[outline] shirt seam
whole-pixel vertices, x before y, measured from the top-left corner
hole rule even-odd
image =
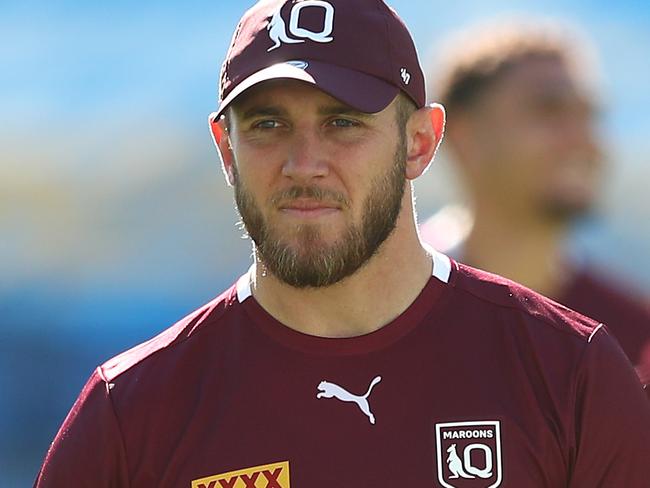
[[[516,304],[504,304],[484,297],[464,288],[460,288],[454,285],[453,286],[460,292],[465,293],[482,302],[496,306],[502,309],[508,309],[516,311],[534,320],[541,322],[559,332],[570,336],[582,339],[586,342],[588,338],[584,335],[576,332],[572,329],[558,327],[555,322],[540,314],[535,314]],[[580,312],[574,312],[589,320],[589,322],[585,324],[593,330],[602,324],[579,313]],[[544,299],[549,300],[549,302],[564,307],[564,306],[550,299],[542,297]]]
[[[132,487],[131,478],[131,473],[129,467],[128,454],[118,414],[117,414],[111,393],[111,384],[105,376],[101,365],[96,370],[98,375],[102,380],[106,389],[107,397],[110,407],[117,429],[124,458],[127,477],[128,486]]]
[[[579,357],[576,368],[572,376],[571,389],[569,397],[570,402],[569,411],[573,413],[570,420],[571,425],[568,431],[571,435],[570,444],[572,451],[572,456],[569,460],[570,464],[568,471],[569,481],[573,475],[573,471],[575,467],[578,453],[578,445],[577,426],[576,419],[578,414],[577,409],[578,381],[581,371],[585,370],[584,365],[586,363],[588,354],[593,348],[588,346],[596,341],[590,340],[585,343]],[[591,338],[601,337],[606,329],[601,325],[594,330]]]

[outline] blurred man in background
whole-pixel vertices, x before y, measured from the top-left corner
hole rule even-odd
[[[447,145],[470,201],[470,210],[447,209],[425,222],[421,230],[424,239],[468,264],[509,277],[606,324],[617,338],[636,369],[644,385],[650,384],[650,308],[614,279],[601,277],[593,270],[567,257],[565,250],[566,233],[574,222],[592,209],[601,183],[604,157],[602,139],[595,128],[599,107],[595,88],[596,71],[587,44],[559,25],[548,22],[510,20],[481,26],[456,35],[445,51],[445,58],[435,65],[433,98],[442,102],[448,111]]]

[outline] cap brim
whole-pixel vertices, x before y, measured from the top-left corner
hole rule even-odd
[[[276,64],[258,71],[241,82],[221,101],[218,111],[214,113],[214,118],[220,117],[228,106],[239,96],[247,90],[262,82],[275,79],[291,79],[313,84],[326,93],[357,110],[366,113],[376,113],[386,108],[398,94],[399,88],[383,80],[364,73],[317,61],[306,60],[304,61],[290,61]]]

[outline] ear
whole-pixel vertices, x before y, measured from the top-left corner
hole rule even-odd
[[[225,119],[222,117],[217,117],[216,113],[211,113],[209,116],[209,126],[213,141],[220,157],[222,168],[227,181],[230,186],[234,185],[235,179],[233,167],[234,161],[234,154],[231,146],[230,139],[226,125]]]
[[[411,179],[415,179],[425,172],[433,159],[443,137],[445,124],[445,111],[443,106],[437,103],[433,103],[414,112],[409,119],[406,129],[407,145],[406,178]]]

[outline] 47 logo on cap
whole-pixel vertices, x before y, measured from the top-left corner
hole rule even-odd
[[[253,467],[221,474],[210,476],[192,481],[192,488],[290,488],[290,484],[289,463],[286,461],[277,463]]]
[[[436,433],[436,448],[438,480],[445,488],[495,488],[501,485],[502,477],[501,442],[500,425],[499,421],[467,421],[463,422],[437,423],[435,427]]]

